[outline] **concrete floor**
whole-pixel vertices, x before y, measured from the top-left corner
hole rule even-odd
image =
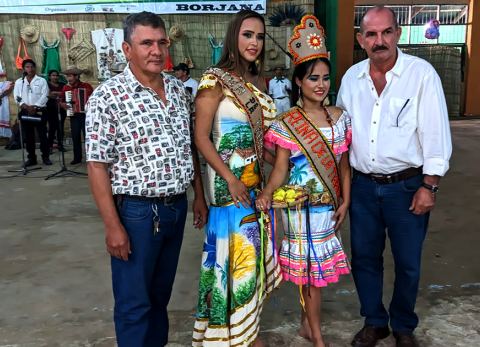
[[[59,169],[58,156],[53,154],[54,165],[22,176],[0,179],[1,223],[0,244],[0,347],[115,346],[115,341],[112,321],[112,302],[109,261],[104,249],[103,227],[89,192],[86,177],[58,178],[46,181],[42,177]],[[478,216],[480,212],[480,173],[479,156],[480,120],[451,122],[454,139],[454,153],[449,174],[441,183],[437,206],[432,216],[423,256],[423,274],[417,307],[421,321],[416,333],[422,346],[480,346],[480,265]],[[170,309],[171,322],[170,347],[189,346],[196,302],[196,294],[203,233],[192,228],[190,215]],[[353,335],[362,325],[359,315],[357,298],[352,278],[348,276],[324,290],[323,319],[323,332],[332,346],[348,346]],[[270,299],[262,316],[262,337],[268,346],[310,346],[296,335],[300,307],[298,303],[298,290],[292,284],[283,284]],[[0,176],[8,176],[7,170],[19,168],[20,151],[8,151],[0,149]],[[385,298],[389,298],[393,281],[391,256],[386,254]],[[394,346],[394,338],[389,338],[379,346]],[[348,248],[348,230],[344,230],[344,241]],[[66,154],[69,163],[72,153],[71,148]],[[84,172],[85,166],[81,165],[77,169]]]

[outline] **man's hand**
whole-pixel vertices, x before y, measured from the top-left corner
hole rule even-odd
[[[430,211],[434,208],[435,204],[435,195],[427,189],[420,187],[415,194],[412,200],[411,205],[409,209],[413,213],[417,215],[421,215],[426,213]]]
[[[193,213],[193,224],[194,228],[201,229],[207,223],[208,213],[208,208],[204,197],[202,196],[200,197],[195,197],[193,201],[192,207]]]
[[[129,254],[131,254],[130,244],[128,236],[123,226],[120,224],[118,227],[106,230],[106,236],[105,240],[108,253],[112,256],[125,261],[128,261]]]

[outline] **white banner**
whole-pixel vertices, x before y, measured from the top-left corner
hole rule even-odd
[[[76,13],[132,13],[144,11],[148,11],[160,14],[186,14],[209,13],[235,13],[242,9],[250,9],[262,14],[266,13],[266,0],[259,0],[211,1],[205,0],[193,1],[151,0],[140,1],[136,0],[116,0],[90,0],[87,5],[84,0],[0,0],[0,14],[14,13],[17,14],[53,14]]]

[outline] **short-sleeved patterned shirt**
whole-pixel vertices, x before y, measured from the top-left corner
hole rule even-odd
[[[123,194],[153,197],[169,196],[185,192],[193,178],[193,168],[190,129],[192,102],[181,81],[171,76],[163,74],[167,104],[163,103],[155,91],[141,84],[128,67],[123,72],[106,81],[97,88],[89,99],[86,114],[86,156],[88,161],[108,163],[113,194]]]

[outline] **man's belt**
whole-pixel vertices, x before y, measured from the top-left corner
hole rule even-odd
[[[289,96],[281,96],[283,97],[272,98],[277,100],[286,98]]]
[[[154,203],[160,203],[166,205],[170,205],[182,199],[186,196],[186,193],[180,193],[182,194],[173,195],[162,197],[152,197],[135,195],[121,194],[114,195],[114,199],[118,202],[120,203],[124,200],[132,200],[149,202]]]
[[[361,176],[366,177],[379,184],[389,184],[399,182],[416,176],[422,174],[423,170],[423,166],[416,168],[409,168],[395,173],[389,174],[381,174],[371,173],[367,174],[354,169],[352,174]]]

